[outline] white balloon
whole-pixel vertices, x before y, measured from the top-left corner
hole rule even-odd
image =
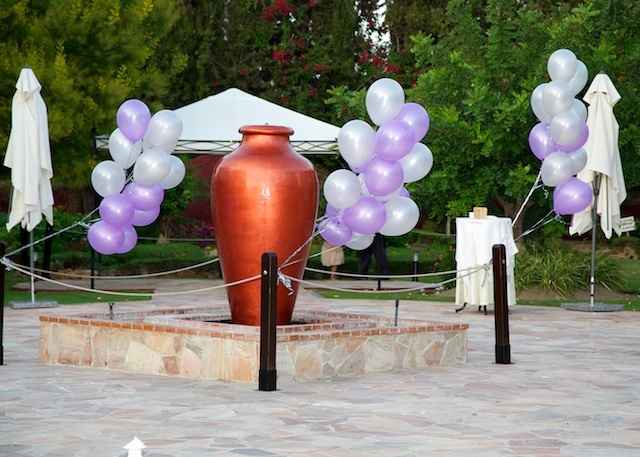
[[[365,102],[368,114],[375,124],[379,126],[397,116],[405,103],[405,97],[404,92],[400,84],[394,80],[389,78],[383,78],[374,82],[369,88],[367,92]]]
[[[365,164],[372,158],[376,141],[374,130],[365,122],[361,120],[351,120],[342,127],[338,135],[338,143],[340,154],[353,170]]]
[[[548,61],[547,68],[550,78],[555,81],[569,81],[574,75],[576,71],[577,59],[574,53],[567,49],[559,49],[552,53]]]
[[[579,100],[575,99],[574,98],[571,106],[570,111],[574,112],[581,120],[582,122],[586,122],[588,113],[585,104]]]
[[[354,232],[350,241],[344,244],[345,246],[351,249],[356,250],[362,250],[368,248],[372,243],[374,238],[373,234],[369,235],[361,234]]]
[[[152,186],[161,183],[168,175],[171,169],[171,165],[170,154],[155,149],[143,152],[136,162],[133,171],[133,177],[135,182],[143,186]]]
[[[172,153],[182,132],[182,121],[172,110],[161,110],[152,116],[147,128],[144,138],[144,147],[155,148],[159,147]]]
[[[100,196],[105,197],[120,193],[124,187],[125,181],[125,174],[123,168],[115,162],[109,160],[98,163],[94,168],[91,175],[91,182],[94,189]]]
[[[342,169],[332,172],[325,181],[323,188],[325,198],[329,204],[338,209],[344,209],[353,206],[360,198],[362,194],[360,182],[357,176],[349,170]]]
[[[572,110],[569,110],[554,116],[550,124],[550,133],[553,140],[560,145],[568,145],[577,141],[582,132],[584,123],[576,113]]]
[[[588,158],[586,150],[583,147],[577,150],[567,154],[571,161],[572,165],[572,169],[573,173],[571,174],[575,175],[582,171],[585,167],[587,163]]]
[[[433,165],[433,157],[432,153],[428,147],[421,143],[417,143],[408,154],[399,160],[399,162],[403,170],[405,183],[411,183],[419,180],[425,177],[430,171]]]
[[[110,136],[108,145],[110,154],[114,161],[124,169],[131,167],[140,154],[142,148],[142,144],[140,141],[133,143],[118,129],[115,129]]]
[[[546,86],[546,82],[537,86],[534,90],[531,97],[530,102],[533,111],[537,118],[542,122],[548,123],[552,118],[545,112],[544,108],[543,97],[544,89]]]
[[[562,81],[551,81],[545,85],[543,92],[543,104],[545,113],[552,117],[564,111],[568,110],[571,106],[573,97],[566,82]]]
[[[181,183],[185,176],[186,171],[185,166],[181,159],[171,154],[169,157],[171,165],[170,171],[168,175],[160,182],[160,185],[164,190],[173,188],[177,186]]]
[[[382,234],[388,236],[398,236],[406,234],[415,227],[419,219],[419,209],[414,201],[407,197],[396,197],[385,203],[386,217],[385,225],[378,231]]]
[[[572,78],[568,82],[568,84],[572,94],[575,96],[583,89],[588,81],[588,70],[586,66],[582,61],[578,60],[575,73]]]
[[[553,152],[544,159],[541,169],[541,175],[543,183],[548,186],[557,186],[569,180],[573,175],[573,169],[574,167],[571,159],[565,152]]]

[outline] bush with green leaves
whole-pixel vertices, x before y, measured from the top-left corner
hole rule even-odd
[[[564,248],[557,242],[555,246],[534,245],[517,255],[516,262],[515,276],[517,289],[523,289],[535,287],[551,291],[561,296],[567,296],[579,289],[588,287],[589,282],[591,257],[589,253],[583,253],[570,249]],[[623,280],[621,272],[614,260],[607,256],[598,255],[596,261],[597,268],[596,279],[598,284],[610,289],[619,290],[623,287]]]

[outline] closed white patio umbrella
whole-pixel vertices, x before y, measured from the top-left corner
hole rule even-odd
[[[50,150],[46,104],[40,94],[41,86],[34,73],[30,68],[23,68],[16,84],[16,91],[12,103],[12,123],[10,136],[4,162],[5,166],[11,168],[12,196],[7,231],[19,224],[30,232],[30,242],[33,243],[33,230],[42,220],[43,214],[49,224],[53,224],[53,195],[50,181],[53,175]],[[33,277],[31,283],[32,303],[36,304]],[[31,268],[33,268],[33,250],[31,246]]]
[[[606,74],[600,73],[594,79],[583,99],[589,104],[587,123],[589,130],[589,136],[585,148],[588,159],[585,168],[578,174],[578,178],[593,185],[594,193],[594,205],[575,215],[570,226],[570,234],[582,234],[592,229],[592,262],[590,280],[590,304],[586,311],[607,311],[618,310],[619,306],[599,304],[595,310],[595,251],[597,214],[600,216],[600,226],[606,237],[611,238],[613,231],[621,235],[620,224],[621,215],[620,206],[627,196],[618,145],[619,127],[613,111],[614,106],[621,98],[611,80]]]

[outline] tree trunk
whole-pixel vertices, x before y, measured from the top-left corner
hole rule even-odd
[[[513,202],[508,201],[501,197],[495,197],[495,201],[497,205],[501,208],[505,216],[513,219],[520,208],[524,200],[519,199]],[[513,226],[513,232],[514,240],[521,236],[524,230],[524,219],[527,208],[532,204],[530,200],[527,205],[523,208],[522,212],[519,217],[519,218]]]

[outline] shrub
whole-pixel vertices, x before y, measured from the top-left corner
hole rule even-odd
[[[536,287],[552,291],[562,296],[566,296],[578,289],[587,287],[589,283],[591,258],[589,253],[582,253],[556,245],[552,247],[533,246],[524,251],[517,256],[515,276],[517,288]],[[620,270],[614,260],[606,256],[598,255],[596,261],[597,268],[596,279],[599,284],[608,288],[617,289],[622,287],[622,279]]]

